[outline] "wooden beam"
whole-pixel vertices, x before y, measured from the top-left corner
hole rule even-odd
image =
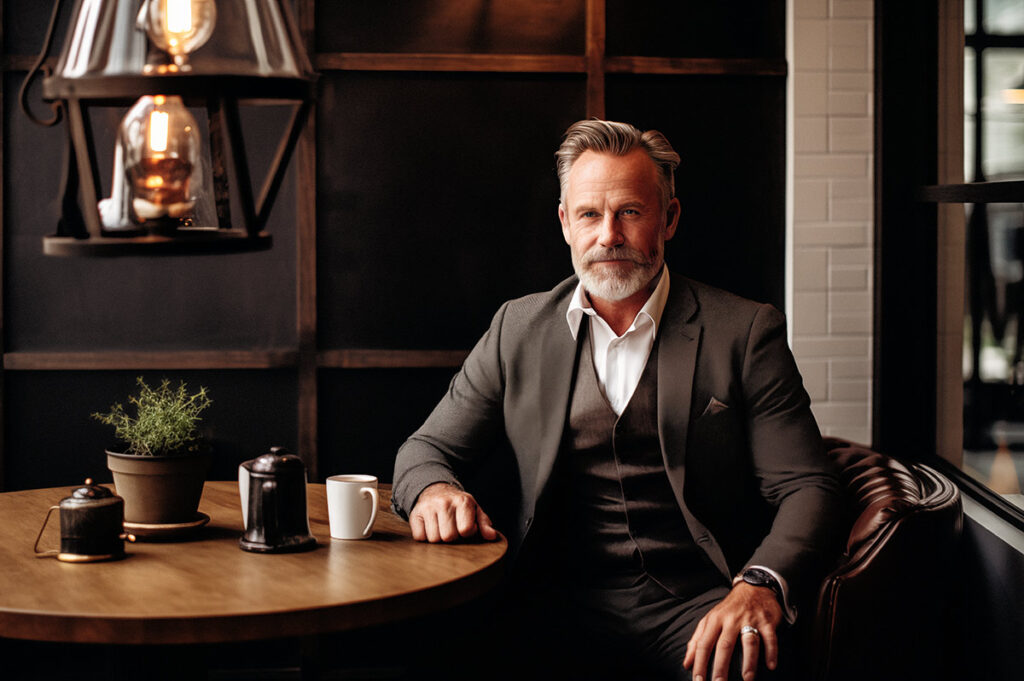
[[[131,370],[146,369],[187,370],[232,369],[266,369],[293,368],[298,365],[299,355],[295,350],[271,350],[267,351],[102,351],[76,352],[9,352],[3,354],[3,366],[5,370],[39,371],[56,370]]]
[[[756,75],[783,76],[788,73],[785,59],[727,58],[684,58],[625,56],[605,57],[604,52],[605,40],[603,18],[598,18],[588,28],[588,37],[593,30],[593,37],[588,39],[588,53],[584,55],[463,54],[459,53],[321,53],[314,56],[314,67],[321,71],[501,72],[522,73],[585,73],[589,75],[612,73],[685,75]],[[4,71],[27,71],[34,58],[27,56],[10,56],[3,58]],[[589,1],[603,4],[603,0]]]
[[[949,203],[1017,203],[1024,202],[1024,181],[1001,181],[925,186],[920,191],[919,198],[926,202]]]
[[[723,59],[707,58],[675,58],[620,56],[606,58],[604,64],[607,73],[674,75],[747,75],[784,76],[788,73],[785,59],[758,59],[736,58]]]
[[[587,0],[586,7],[586,72],[587,76],[586,93],[586,117],[591,118],[605,118],[606,103],[605,88],[605,72],[604,67],[606,35],[606,5],[605,0]]]
[[[500,72],[523,73],[583,73],[586,69],[584,57],[572,55],[515,55],[493,54],[392,53],[321,53],[315,56],[314,66],[320,71],[402,71],[425,72]]]
[[[5,416],[6,390],[2,359],[6,335],[4,331],[6,312],[3,303],[6,297],[4,293],[4,269],[5,257],[4,250],[6,223],[4,216],[6,216],[4,190],[4,169],[6,165],[4,161],[4,135],[0,132],[0,491],[6,490],[5,472],[7,468],[6,455],[6,429]],[[3,94],[6,90],[6,83],[9,77],[6,73],[0,73],[0,120],[5,120],[5,107],[7,103]],[[0,1],[0,54],[4,53],[7,42],[3,20],[3,3]]]
[[[317,162],[316,106],[315,101],[296,149],[296,234],[297,244],[296,265],[297,269],[296,320],[299,348],[297,419],[299,455],[305,461],[310,480],[320,480],[318,446],[319,438],[318,417],[317,326],[317,217],[316,196]],[[315,9],[313,0],[302,0],[297,7],[299,30],[308,53],[312,55],[315,41]]]
[[[325,368],[361,369],[366,368],[458,368],[468,355],[468,350],[397,350],[375,349],[339,349],[319,352],[319,367]]]

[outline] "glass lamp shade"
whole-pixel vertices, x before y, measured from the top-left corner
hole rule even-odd
[[[280,80],[282,87],[289,80],[309,81],[314,76],[286,2],[272,0],[146,0],[141,4],[115,0],[80,0],[53,76],[44,81],[44,98],[51,99],[78,97],[126,96],[128,89],[138,92],[137,76],[171,77],[171,85],[151,89],[170,94],[194,94],[204,76],[218,81],[210,87],[241,96],[259,96],[268,79]],[[300,90],[282,92],[281,96],[301,94]]]

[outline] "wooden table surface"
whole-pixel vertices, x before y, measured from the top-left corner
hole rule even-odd
[[[460,604],[486,592],[497,583],[507,545],[503,538],[495,542],[433,545],[413,541],[407,524],[389,511],[389,490],[382,487],[379,512],[372,537],[365,540],[331,540],[324,485],[310,484],[308,490],[310,527],[319,544],[314,551],[289,554],[255,554],[239,549],[242,524],[237,482],[207,482],[199,509],[211,517],[211,522],[184,541],[164,542],[141,541],[126,544],[127,558],[118,561],[78,564],[33,556],[33,543],[49,507],[70,494],[70,487],[0,493],[0,637],[66,642],[145,644],[220,642],[309,635],[353,629],[422,615]],[[55,512],[44,535],[40,548],[55,548],[59,542],[59,520]]]

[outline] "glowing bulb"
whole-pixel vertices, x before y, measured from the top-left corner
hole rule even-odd
[[[177,37],[175,34],[184,34],[188,32],[192,29],[192,8],[190,0],[167,0],[166,22],[166,31],[171,35]]]
[[[201,142],[196,121],[178,96],[155,95],[141,97],[123,119],[119,131],[119,145],[122,150],[127,186],[135,219],[144,224],[151,220],[160,221],[165,218],[178,219],[190,215],[196,200],[192,186],[193,175],[198,166]]]
[[[138,26],[144,29],[152,42],[159,48],[173,57],[175,64],[184,67],[187,56],[206,43],[212,34],[216,23],[216,0],[147,0],[140,12],[138,19]]]
[[[169,114],[164,111],[155,110],[150,113],[149,144],[151,151],[156,152],[166,152],[168,140],[169,122]]]

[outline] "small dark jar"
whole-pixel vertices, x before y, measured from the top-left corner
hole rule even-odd
[[[71,496],[64,498],[59,505],[50,508],[35,543],[35,553],[40,556],[55,555],[59,560],[67,562],[92,562],[125,558],[124,540],[134,541],[135,537],[124,532],[124,500],[105,487],[92,484],[92,479],[87,479],[84,486],[73,490]],[[60,550],[39,551],[39,543],[53,510],[60,510]]]

